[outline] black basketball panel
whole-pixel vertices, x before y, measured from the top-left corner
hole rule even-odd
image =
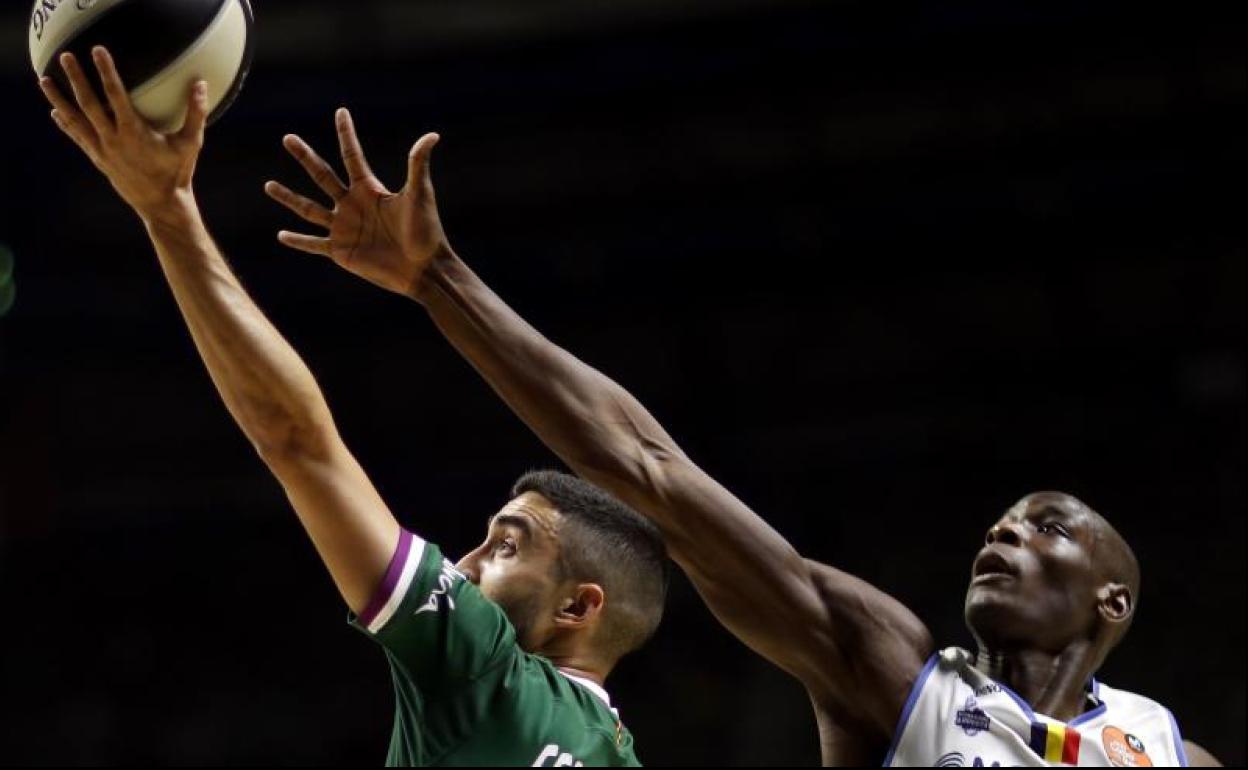
[[[104,12],[92,22],[79,30],[58,48],[41,74],[50,76],[67,96],[71,95],[69,83],[59,63],[60,54],[69,51],[77,57],[97,94],[102,94],[102,85],[90,57],[90,50],[97,45],[105,46],[112,54],[121,78],[128,89],[133,89],[168,67],[201,37],[229,0],[126,0]]]

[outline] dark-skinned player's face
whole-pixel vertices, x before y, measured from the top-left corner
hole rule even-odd
[[[965,620],[978,640],[989,648],[1027,646],[1057,652],[1077,638],[1088,635],[1097,617],[1098,580],[1092,557],[1097,536],[1095,521],[1077,500],[1061,493],[1037,493],[1021,499],[986,533],[985,544],[973,563],[971,582],[966,596]]]
[[[462,558],[456,566],[491,600],[500,605],[516,629],[518,642],[524,650],[536,650],[554,628],[553,619],[560,603],[564,581],[560,580],[559,559],[560,547],[558,534],[562,516],[545,497],[535,492],[526,492],[511,501],[490,519],[485,542]]]

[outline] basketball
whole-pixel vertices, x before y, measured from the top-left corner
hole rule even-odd
[[[92,46],[103,45],[111,53],[137,112],[164,133],[179,130],[185,118],[191,83],[202,78],[208,82],[209,124],[221,116],[239,93],[249,68],[254,46],[254,16],[248,0],[37,0],[32,13],[29,35],[30,58],[37,74],[51,77],[65,94],[73,93],[58,61],[61,54],[70,51],[81,61],[89,61]],[[99,94],[100,84],[94,68],[85,68]]]

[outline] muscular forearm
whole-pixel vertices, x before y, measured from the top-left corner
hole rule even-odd
[[[616,383],[545,338],[502,301],[455,255],[447,250],[432,265],[418,298],[444,335],[543,442],[577,472],[625,498],[636,498],[635,488],[644,486],[657,465],[668,459],[683,460],[684,456],[673,440],[639,402]],[[661,511],[647,511],[665,528],[678,525]]]
[[[188,195],[158,212],[143,218],[178,306],[212,378],[230,412],[253,444],[264,454],[312,446],[320,429],[330,424],[329,411],[309,369],[248,296],[211,239],[193,199]]]
[[[727,602],[716,610],[730,616],[787,583],[800,584],[807,580],[803,561],[789,543],[744,504],[694,465],[654,417],[621,386],[545,338],[496,296],[465,264],[447,250],[436,260],[418,297],[444,335],[550,449],[582,476],[604,488],[652,519],[663,531],[673,558],[711,593],[722,593],[711,584],[734,584],[723,592]]]

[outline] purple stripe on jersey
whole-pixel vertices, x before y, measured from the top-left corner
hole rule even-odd
[[[922,690],[927,680],[939,659],[939,651],[932,654],[916,679],[904,706],[890,746],[883,764],[886,768],[891,766],[893,758],[901,740],[911,714],[920,696]]]
[[[359,616],[359,624],[367,628],[382,610],[395,590],[401,576],[409,555],[413,538],[412,534],[405,529],[401,529],[399,541],[394,554],[381,584],[364,610]]]

